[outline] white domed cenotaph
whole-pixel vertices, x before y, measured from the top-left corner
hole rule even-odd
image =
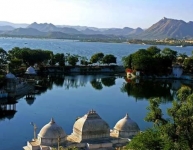
[[[26,74],[32,75],[36,75],[36,73],[35,69],[31,66],[29,67],[28,67],[25,73]]]
[[[126,138],[131,138],[137,134],[140,130],[137,124],[137,123],[130,119],[130,118],[127,113],[126,116],[117,122],[113,129],[111,133],[111,135],[115,137]]]
[[[44,145],[49,146],[57,145],[58,143],[58,138],[60,138],[60,143],[64,143],[66,140],[66,134],[62,128],[63,127],[58,126],[55,122],[53,118],[52,118],[50,122],[43,127],[40,131],[38,135],[38,140],[40,143],[40,145]]]
[[[82,117],[80,118],[74,123],[72,137],[74,137],[75,140],[76,138],[76,142],[79,142],[90,139],[109,138],[110,136],[110,128],[108,124],[95,112],[97,111],[92,110],[90,111]]]

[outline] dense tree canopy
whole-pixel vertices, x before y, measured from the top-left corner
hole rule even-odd
[[[172,50],[168,48],[161,50],[155,46],[150,46],[149,48],[145,49],[140,49],[134,53],[127,56],[124,56],[122,59],[123,64],[125,68],[128,68],[136,70],[140,70],[146,73],[156,74],[160,74],[161,73],[166,74],[170,73],[171,67],[172,67],[172,63],[175,62],[177,56],[177,52]]]
[[[105,55],[102,60],[103,65],[104,64],[108,64],[109,65],[111,63],[116,63],[116,57],[114,55],[110,54],[106,55]]]
[[[161,49],[157,48],[157,46],[149,46],[151,47],[147,48],[147,51],[153,56],[160,53]]]
[[[145,133],[143,135],[139,134],[135,137],[131,141],[128,146],[129,148],[138,150],[139,149],[149,149],[149,147],[148,143],[152,144],[151,148],[157,149],[160,150],[165,149],[186,150],[193,150],[193,116],[192,118],[193,110],[193,106],[192,102],[193,98],[192,90],[188,87],[184,86],[177,92],[177,97],[178,99],[173,101],[173,103],[172,107],[168,109],[167,113],[170,118],[164,118],[161,108],[159,107],[160,103],[160,99],[158,98],[154,98],[150,99],[150,106],[146,109],[150,110],[145,120],[149,122],[153,122],[154,126],[152,128],[150,133],[148,130],[143,132]],[[145,135],[146,136],[148,140],[143,140]],[[135,147],[138,142],[138,148]],[[154,135],[153,137],[151,136]],[[160,141],[161,143],[158,142]]]
[[[149,52],[148,51],[144,49],[141,49],[139,50],[132,55],[132,68],[136,70],[148,70],[152,68],[153,62],[152,64],[153,59]]]

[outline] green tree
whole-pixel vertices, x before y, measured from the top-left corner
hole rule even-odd
[[[131,141],[126,147],[127,150],[131,149],[136,150],[161,150],[163,149],[162,145],[163,147],[163,139],[161,137],[161,133],[155,129],[147,129],[146,131],[138,133]]]
[[[59,63],[59,66],[64,66],[65,64],[65,58],[63,53],[56,53],[54,56],[56,64],[57,63]]]
[[[124,56],[122,59],[123,65],[125,68],[129,68],[132,69],[132,54],[131,54],[127,56]]]
[[[114,55],[110,54],[109,55],[105,55],[102,60],[103,65],[104,64],[108,64],[109,65],[111,63],[116,63],[116,57]]]
[[[171,67],[172,66],[172,62],[174,62],[175,61],[177,56],[177,52],[173,50],[172,50],[169,48],[164,48],[161,52],[161,56],[163,57],[164,61],[163,60],[163,65],[168,66],[166,67]]]
[[[149,46],[151,47],[147,48],[147,51],[153,56],[160,53],[161,50],[156,46]]]
[[[139,49],[138,51],[133,54],[132,55],[132,67],[137,70],[145,70],[143,71],[151,70],[154,63],[153,61],[155,60],[153,58],[148,51],[144,49]]]
[[[193,70],[193,58],[188,58],[186,59],[185,59],[183,63],[184,69],[188,71],[188,72],[192,72]]]
[[[165,149],[186,150],[193,150],[193,116],[192,118],[193,110],[193,103],[192,105],[193,95],[191,90],[189,87],[183,86],[177,93],[177,97],[178,99],[173,101],[173,103],[172,107],[168,109],[167,113],[170,118],[166,119],[163,116],[162,110],[160,108],[160,102],[161,102],[159,98],[154,98],[150,99],[150,106],[146,109],[150,110],[145,120],[149,122],[153,122],[154,123],[153,130],[158,136],[162,142],[160,149]],[[146,145],[148,141],[144,141],[142,137],[137,138],[139,146],[140,145]],[[131,144],[136,142],[134,137],[134,139],[129,143],[128,147],[133,148]],[[147,135],[151,141],[148,142],[152,142],[151,133]],[[147,134],[149,133],[145,131]],[[153,147],[156,148],[158,147]]]
[[[104,56],[104,54],[102,53],[97,53],[93,55],[92,54],[90,61],[92,63],[97,63],[98,61],[99,65],[101,63]]]
[[[7,63],[7,58],[8,54],[7,53],[4,49],[0,47],[0,65],[6,63]]]
[[[80,58],[80,64],[83,65],[87,66],[89,63],[87,57],[83,56],[81,57]]]
[[[69,64],[73,66],[75,66],[79,60],[77,56],[75,55],[71,55],[70,57],[69,55],[68,62]]]

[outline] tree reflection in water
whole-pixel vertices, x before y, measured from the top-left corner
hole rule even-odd
[[[127,82],[124,82],[121,88],[121,92],[126,92],[128,96],[132,96],[136,98],[136,100],[151,99],[149,98],[155,97],[159,97],[162,101],[164,103],[174,100],[176,96],[176,92],[181,86],[186,85],[186,84],[179,80],[164,80],[160,79],[154,80],[145,80],[141,79],[140,81],[132,80],[129,81],[126,79]]]

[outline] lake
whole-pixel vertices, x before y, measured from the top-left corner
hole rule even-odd
[[[39,49],[50,50],[54,52],[55,53],[64,53],[77,54],[89,58],[94,54],[99,52],[103,52],[105,54],[112,54],[116,56],[117,58],[117,62],[118,64],[122,64],[121,62],[121,58],[130,54],[133,53],[139,49],[145,48],[145,49],[149,47],[150,45],[129,44],[123,43],[109,43],[89,42],[81,42],[70,40],[50,39],[38,39],[18,38],[2,38],[1,36],[0,41],[0,47],[1,47],[7,51],[12,49],[14,47],[28,47],[32,49]],[[183,47],[167,46],[161,45],[157,46],[161,49],[165,49],[163,48],[168,47],[178,52],[179,53],[186,53],[187,55],[191,55],[193,50],[193,46]]]
[[[152,97],[159,97],[162,99],[162,103],[161,107],[164,112],[171,106],[171,102],[175,96],[176,89],[179,89],[182,84],[191,86],[192,83],[187,81],[173,80],[169,80],[141,81],[137,84],[135,80],[130,82],[119,76],[95,75],[89,75],[85,76],[81,75],[64,76],[62,75],[57,77],[53,76],[44,77],[41,81],[44,86],[43,88],[39,89],[39,93],[35,95],[36,99],[34,100],[27,100],[23,97],[17,100],[16,107],[17,112],[12,116],[6,116],[1,118],[0,123],[0,150],[13,150],[11,149],[21,150],[28,140],[33,139],[33,128],[30,124],[30,122],[34,122],[38,127],[37,134],[43,126],[49,122],[51,117],[53,117],[58,125],[62,126],[66,133],[68,134],[72,133],[73,125],[77,117],[82,116],[90,110],[93,109],[107,122],[112,129],[118,120],[124,117],[126,113],[138,124],[141,130],[144,130],[153,125],[144,121],[147,112],[146,108],[149,104],[148,99]],[[1,38],[0,39],[0,46],[6,50],[9,50],[14,47],[24,47],[45,49],[52,50],[56,53],[69,52],[73,54],[77,54],[89,57],[93,54],[98,52],[102,52],[106,54],[114,54],[118,59],[121,64],[121,57],[134,52],[140,48],[146,48],[150,46],[146,45],[134,45],[124,44],[102,43],[75,42],[66,40],[40,39]],[[181,53],[186,52],[189,56],[191,53],[192,47],[185,47],[181,48],[177,47],[170,47],[171,49],[179,51]],[[162,49],[166,46],[157,46]]]
[[[36,99],[34,100],[26,100],[24,97],[17,100],[16,108],[17,112],[12,116],[6,116],[0,119],[0,150],[22,149],[22,146],[26,145],[26,141],[33,139],[33,128],[30,124],[30,122],[34,122],[38,127],[37,134],[43,126],[49,122],[51,117],[53,117],[58,125],[62,126],[66,133],[68,134],[72,133],[73,125],[77,117],[82,116],[92,109],[96,110],[101,117],[107,122],[112,129],[118,120],[124,117],[127,112],[131,119],[137,123],[142,131],[153,125],[144,121],[144,119],[147,113],[148,99],[152,97],[160,97],[162,100],[161,108],[165,114],[167,108],[171,107],[171,101],[175,96],[175,92],[182,84],[191,85],[188,81],[172,80],[145,80],[138,83],[134,80],[128,83],[123,77],[116,76],[98,75],[76,75],[66,76],[60,75],[62,76],[49,76],[40,80],[43,88],[38,89],[39,93],[35,95]]]

